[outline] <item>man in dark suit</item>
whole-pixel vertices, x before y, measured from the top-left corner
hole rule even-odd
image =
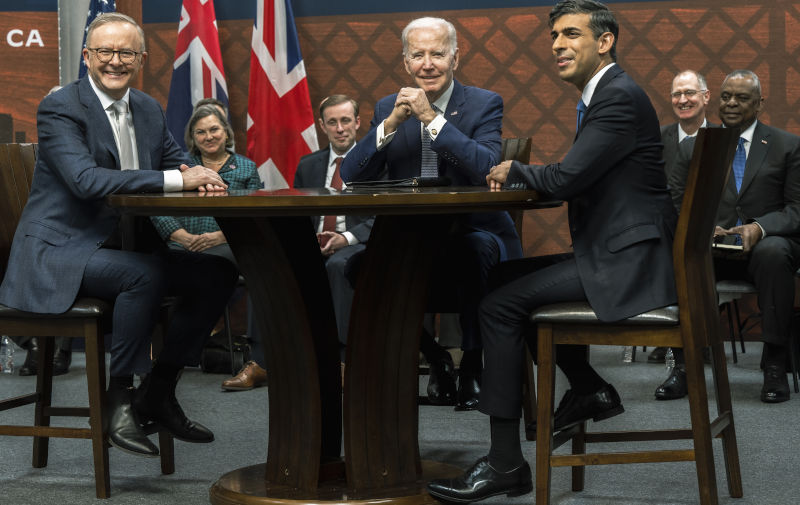
[[[185,158],[166,127],[163,111],[154,99],[130,87],[146,57],[143,31],[131,18],[116,12],[98,16],[89,27],[83,56],[89,75],[42,100],[37,115],[39,154],[29,198],[16,231],[6,275],[0,290],[0,303],[30,312],[59,313],[68,310],[78,296],[90,296],[113,301],[110,380],[108,387],[104,428],[112,445],[137,455],[156,456],[159,450],[145,437],[141,424],[151,422],[159,424],[183,441],[210,442],[214,437],[208,429],[187,419],[174,395],[180,369],[198,363],[201,347],[228,299],[236,281],[236,270],[229,261],[212,255],[161,251],[151,254],[118,249],[119,213],[104,202],[111,193],[155,192],[189,190],[214,191],[226,188],[218,173],[201,166],[187,167]],[[151,334],[159,316],[161,300],[168,293],[182,296],[165,336],[165,346],[152,370],[149,355]],[[137,390],[133,391],[133,375],[150,373]]]
[[[347,342],[347,333],[354,289],[346,275],[348,263],[354,255],[364,250],[374,221],[372,216],[348,216],[319,216],[312,218],[320,245],[320,251],[326,258],[326,268],[330,285],[338,331],[342,351],[341,360],[344,364],[344,349]],[[296,171],[294,182],[294,188],[329,188],[340,191],[343,187],[340,171],[341,163],[356,144],[356,136],[360,121],[358,102],[345,95],[333,95],[324,99],[319,106],[319,125],[329,139],[329,146],[301,158]]]
[[[724,127],[740,128],[740,144],[735,155],[732,170],[718,210],[715,239],[738,235],[748,258],[715,256],[716,279],[745,279],[754,283],[758,291],[758,302],[762,317],[762,339],[764,343],[764,381],[760,396],[762,402],[777,403],[789,400],[789,388],[786,369],[787,349],[795,293],[794,275],[800,263],[800,137],[762,123],[756,119],[763,106],[760,81],[755,73],[747,70],[737,70],[728,75],[723,82],[720,94],[719,115]],[[681,201],[693,143],[683,141],[674,173],[669,181],[676,203]],[[676,365],[683,362],[683,353],[676,349]]]
[[[483,185],[490,168],[499,161],[503,105],[500,96],[490,91],[460,84],[453,76],[459,61],[456,31],[452,24],[441,18],[419,18],[408,24],[402,33],[404,67],[414,80],[416,87],[403,87],[398,93],[382,98],[376,105],[369,132],[347,157],[342,166],[342,177],[346,182],[387,178],[396,179],[415,177],[448,177],[456,186]],[[481,336],[477,321],[477,305],[485,293],[489,269],[502,260],[521,257],[521,246],[510,216],[505,212],[467,214],[461,217],[435,269],[448,280],[436,284],[455,286],[462,330],[462,357],[457,394],[452,374],[453,364],[449,354],[424,333],[421,342],[422,351],[431,366],[427,397],[435,404],[451,404],[456,396],[456,410],[474,409],[478,405],[482,360]]]
[[[493,168],[487,178],[491,189],[527,187],[568,202],[568,214],[574,254],[552,258],[532,258],[502,265],[498,275],[506,282],[489,294],[480,305],[480,320],[484,341],[485,363],[480,410],[491,416],[491,450],[460,477],[430,482],[430,494],[453,502],[470,502],[501,494],[518,495],[532,490],[531,470],[521,454],[519,420],[521,409],[521,371],[526,336],[534,350],[535,335],[527,323],[531,310],[549,303],[588,300],[601,321],[615,321],[676,302],[671,249],[676,216],[667,188],[661,157],[660,133],[657,116],[647,95],[615,62],[618,25],[612,13],[602,4],[589,0],[565,0],[556,5],[550,13],[552,49],[560,78],[582,90],[576,139],[561,163],[546,165],[527,165],[507,161]],[[557,431],[588,419],[602,420],[624,412],[618,393],[589,366],[584,346],[559,346],[556,361],[571,385],[555,412],[554,426]]]
[[[675,165],[680,143],[686,138],[696,136],[700,128],[704,128],[710,125],[706,118],[706,108],[710,99],[710,94],[705,77],[701,74],[693,70],[686,70],[677,74],[672,81],[670,95],[673,113],[679,121],[662,126],[661,131],[665,169],[668,179]],[[670,399],[685,396],[686,392],[674,387],[670,383],[666,383],[657,389],[655,395],[659,399]],[[653,363],[664,364],[667,347],[656,347],[648,356],[648,362]],[[673,369],[674,374],[685,374],[685,371],[677,367]]]

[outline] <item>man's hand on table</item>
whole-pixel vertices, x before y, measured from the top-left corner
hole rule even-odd
[[[198,165],[191,167],[182,163],[180,166],[181,174],[183,181],[183,190],[191,190],[196,189],[200,192],[223,191],[228,187],[218,173],[208,168]]]
[[[507,178],[512,162],[513,161],[507,160],[491,168],[489,173],[486,178],[490,191],[500,191]]]

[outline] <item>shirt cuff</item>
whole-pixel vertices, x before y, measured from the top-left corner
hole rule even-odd
[[[354,245],[360,243],[358,239],[350,232],[349,231],[345,231],[341,233],[346,239],[348,243],[348,245]]]
[[[436,114],[438,115],[425,127],[430,135],[432,141],[435,141],[438,135],[443,127],[448,121],[440,114]]]
[[[752,221],[752,223],[757,225],[761,230],[762,235],[762,239],[766,237],[767,236],[766,232],[762,226],[756,221]]]
[[[172,192],[183,191],[183,179],[180,170],[167,170],[163,171],[164,177],[164,192]]]
[[[395,135],[396,131],[392,132],[387,135],[384,135],[384,126],[385,120],[378,125],[376,132],[376,147],[378,151],[382,150],[385,146],[389,144]]]

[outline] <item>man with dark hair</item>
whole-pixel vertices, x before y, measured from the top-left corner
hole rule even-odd
[[[188,252],[160,251],[151,254],[119,249],[119,213],[106,204],[106,196],[116,193],[159,192],[188,190],[217,191],[227,187],[216,172],[200,165],[191,167],[166,127],[163,110],[155,99],[130,87],[147,57],[143,32],[132,18],[116,12],[98,16],[89,27],[83,56],[89,74],[42,100],[37,115],[39,151],[33,183],[13,241],[7,272],[0,289],[0,303],[22,310],[41,313],[61,313],[69,309],[79,295],[113,300],[110,378],[107,394],[104,430],[111,445],[135,454],[156,457],[159,449],[146,437],[141,424],[152,422],[170,431],[177,439],[193,442],[212,442],[214,437],[210,430],[188,419],[175,398],[175,390],[181,368],[198,363],[202,345],[223,310],[237,279],[236,269],[229,261],[219,257]],[[164,347],[155,364],[150,363],[150,340],[165,294],[181,295],[165,336]],[[134,375],[148,374],[137,391],[132,388]]]
[[[414,80],[415,87],[402,87],[398,93],[382,98],[376,105],[370,130],[342,164],[342,176],[345,181],[373,180],[382,178],[399,179],[414,177],[447,177],[457,186],[483,185],[490,168],[498,162],[500,157],[503,104],[500,96],[488,90],[463,85],[453,78],[459,62],[456,31],[452,23],[440,18],[425,17],[412,20],[401,33],[404,68]],[[434,269],[441,277],[434,280],[435,287],[451,286],[460,314],[463,353],[456,390],[453,361],[448,352],[439,346],[426,331],[421,337],[421,349],[430,365],[428,397],[432,404],[456,404],[456,410],[475,410],[479,401],[482,361],[481,335],[477,320],[477,306],[487,290],[488,271],[502,260],[522,257],[521,244],[508,212],[461,214],[443,252],[438,254]]]
[[[520,495],[532,490],[531,468],[523,458],[520,445],[521,379],[525,340],[535,349],[535,331],[528,322],[532,309],[552,303],[588,300],[600,321],[616,321],[676,302],[671,252],[676,215],[668,192],[661,157],[660,131],[656,114],[646,93],[615,63],[614,53],[619,25],[605,5],[589,0],[569,0],[558,3],[550,12],[552,51],[560,78],[581,90],[575,141],[561,163],[528,166],[518,162],[504,162],[492,169],[486,180],[492,190],[528,187],[550,197],[566,200],[574,254],[533,258],[501,264],[496,270],[497,288],[482,301],[479,313],[484,344],[485,362],[480,410],[491,417],[491,447],[488,456],[481,458],[459,478],[432,481],[427,488],[434,497],[456,502],[470,502],[501,494]],[[589,419],[600,421],[624,412],[617,390],[603,380],[588,362],[585,346],[558,346],[555,360],[571,384],[554,414],[554,430],[561,430]]]
[[[724,127],[740,129],[740,139],[732,166],[733,173],[723,194],[717,215],[716,240],[738,237],[748,257],[714,257],[716,279],[744,279],[754,283],[758,292],[758,302],[762,318],[762,328],[764,377],[760,398],[765,404],[788,401],[790,393],[786,371],[787,350],[795,292],[794,275],[800,263],[800,137],[764,124],[757,119],[764,102],[759,77],[750,70],[735,70],[724,79],[720,92],[719,115]],[[683,142],[676,166],[669,180],[676,203],[681,201],[693,143]],[[682,350],[675,350],[677,368],[684,362]]]
[[[336,94],[323,99],[319,107],[319,125],[329,139],[329,146],[300,159],[294,181],[294,188],[329,188],[341,191],[344,187],[341,175],[341,165],[346,156],[356,146],[356,136],[360,121],[358,102],[346,95]],[[353,289],[346,275],[348,264],[356,253],[364,250],[374,221],[372,216],[317,216],[313,220],[320,246],[320,251],[326,258],[326,268],[330,285],[342,354],[340,358],[343,364],[353,293]]]

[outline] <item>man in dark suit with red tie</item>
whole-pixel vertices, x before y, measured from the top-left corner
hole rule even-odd
[[[729,179],[718,210],[715,236],[720,238],[726,235],[740,236],[744,251],[750,255],[745,259],[734,257],[715,257],[716,279],[744,279],[754,283],[758,292],[758,303],[761,311],[764,366],[764,376],[760,399],[767,404],[788,401],[790,393],[786,368],[787,350],[795,293],[794,277],[800,262],[800,137],[767,125],[757,120],[763,106],[761,84],[756,74],[748,70],[737,70],[728,75],[723,82],[720,94],[719,115],[724,127],[740,128],[740,139]],[[676,201],[681,201],[693,143],[683,142],[674,173],[668,179]],[[676,364],[683,362],[682,350],[676,350]]]
[[[496,269],[499,286],[482,301],[479,313],[484,344],[485,362],[480,410],[491,417],[491,451],[458,478],[432,481],[428,486],[429,493],[443,500],[466,503],[501,494],[515,496],[532,490],[531,468],[522,456],[520,441],[521,375],[526,337],[534,350],[535,333],[528,323],[532,309],[551,303],[588,300],[600,320],[612,322],[676,302],[672,256],[672,237],[677,219],[664,176],[658,118],[646,93],[615,63],[618,22],[606,6],[591,0],[563,0],[550,11],[552,53],[561,79],[582,90],[575,141],[561,163],[528,166],[518,162],[502,162],[486,177],[491,189],[526,187],[568,202],[568,214],[574,254],[528,259],[502,264]],[[571,385],[555,412],[554,430],[561,430],[587,419],[602,420],[624,412],[618,392],[589,365],[584,346],[559,346],[555,359]]]
[[[343,183],[340,173],[341,164],[345,157],[356,145],[356,134],[360,126],[359,103],[346,95],[337,94],[325,98],[319,105],[319,125],[329,139],[329,146],[303,157],[298,164],[294,181],[294,188],[328,188],[342,191]],[[317,216],[312,220],[320,245],[320,251],[326,258],[326,268],[332,295],[339,338],[342,346],[341,360],[344,364],[344,346],[346,345],[350,311],[352,305],[353,289],[350,281],[346,275],[348,264],[353,256],[364,249],[370,234],[374,218],[370,216]]]

